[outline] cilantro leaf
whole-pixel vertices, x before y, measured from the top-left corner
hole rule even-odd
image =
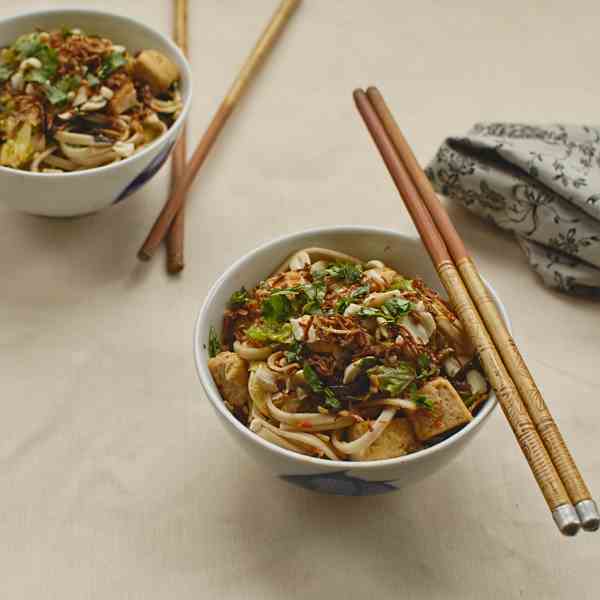
[[[288,364],[295,362],[300,362],[300,361],[305,350],[305,348],[303,344],[297,340],[293,340],[293,341],[289,347],[285,352],[284,350],[284,355]]]
[[[100,83],[100,79],[93,74],[93,73],[88,72],[86,75],[86,79],[92,88],[96,86]]]
[[[417,387],[414,383],[410,387],[410,399],[419,407],[431,411],[434,407],[432,400],[425,395],[418,392]]]
[[[333,263],[323,270],[319,271],[314,275],[318,278],[323,278],[328,276],[351,284],[361,280],[363,270],[361,265],[350,263]]]
[[[233,293],[230,298],[229,303],[230,308],[239,308],[245,305],[248,301],[248,292],[243,285],[239,290]]]
[[[384,314],[388,314],[395,320],[399,317],[403,316],[409,313],[412,309],[412,305],[410,301],[402,298],[392,298],[383,303],[382,311]]]
[[[389,367],[382,365],[373,368],[368,371],[369,375],[375,376],[377,380],[379,388],[394,397],[398,396],[416,379],[416,372],[413,366],[409,363],[402,362],[393,367]]]
[[[414,291],[412,284],[412,280],[405,278],[399,275],[393,282],[389,289],[395,290],[408,291]]]
[[[208,348],[209,356],[212,358],[221,352],[221,345],[218,334],[213,326],[211,326],[209,332]]]
[[[68,93],[79,87],[81,80],[79,76],[67,76],[62,79],[54,86],[48,86],[46,93],[47,97],[51,104],[55,105],[65,103],[68,99]]]
[[[0,82],[2,82],[6,81],[10,78],[12,74],[14,69],[12,69],[9,65],[5,64],[0,64]]]
[[[290,318],[292,311],[292,307],[289,299],[285,295],[279,294],[274,294],[262,302],[261,308],[261,312],[266,321],[283,322]]]
[[[340,298],[336,303],[335,308],[335,312],[339,314],[343,314],[348,306],[350,305],[351,301],[350,299],[346,298]]]
[[[434,364],[432,364],[430,357],[426,354],[423,353],[418,356],[417,360],[418,368],[418,372],[417,379],[424,379],[439,373],[439,368]]]
[[[326,286],[321,282],[301,285],[290,288],[279,289],[272,293],[270,297],[279,296],[285,296],[290,302],[291,314],[299,315],[306,314],[318,314],[321,310],[321,305],[326,293]]]
[[[19,55],[23,58],[27,58],[36,55],[43,45],[40,40],[39,35],[40,34],[34,33],[20,36],[14,44],[14,48]]]
[[[303,368],[303,372],[306,382],[314,393],[324,397],[324,404],[333,409],[338,409],[341,407],[341,403],[333,391],[324,384],[320,379],[314,368],[310,364],[305,364]]]
[[[108,76],[121,67],[127,64],[127,60],[123,53],[117,52],[113,52],[105,58],[98,72],[98,77],[101,79],[106,79]]]
[[[369,293],[370,289],[368,285],[362,285],[364,286],[360,286],[353,291],[350,295],[351,300],[352,299],[357,299]]]
[[[289,342],[293,339],[291,323],[285,323],[281,325],[273,323],[266,323],[263,325],[251,325],[246,331],[246,335],[251,339],[263,343],[275,342],[276,343],[285,343]]]

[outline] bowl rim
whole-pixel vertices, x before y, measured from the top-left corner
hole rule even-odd
[[[0,173],[5,173],[17,177],[63,179],[80,177],[117,169],[146,156],[165,142],[170,131],[174,131],[187,118],[191,104],[193,89],[193,80],[190,66],[188,60],[176,44],[168,37],[157,30],[131,17],[118,13],[91,8],[83,8],[72,6],[38,10],[26,10],[0,20],[0,27],[7,23],[30,17],[37,17],[52,16],[71,13],[101,16],[128,23],[159,39],[169,47],[170,51],[177,55],[183,67],[182,80],[187,83],[188,93],[180,115],[168,130],[137,153],[120,161],[79,171],[56,173],[47,173],[26,171],[18,169],[14,169],[0,165]]]
[[[458,431],[439,443],[414,453],[399,457],[381,460],[367,461],[347,461],[326,459],[299,454],[276,445],[261,438],[236,419],[226,407],[208,369],[207,363],[202,356],[203,345],[199,336],[202,325],[207,319],[207,314],[218,291],[234,271],[253,260],[258,254],[283,242],[292,242],[308,236],[328,235],[333,233],[390,235],[402,241],[419,242],[418,238],[389,229],[375,226],[338,225],[305,229],[277,237],[261,244],[232,263],[213,284],[203,302],[195,323],[193,345],[196,370],[202,386],[213,407],[239,432],[251,442],[263,446],[266,450],[305,465],[313,465],[334,470],[356,470],[365,471],[419,461],[445,450],[457,443],[462,438],[480,426],[490,416],[498,401],[493,389],[485,404],[471,422]],[[489,282],[482,277],[485,284],[509,330],[512,334],[512,326],[504,305]]]

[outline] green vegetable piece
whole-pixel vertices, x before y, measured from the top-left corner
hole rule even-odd
[[[360,286],[353,291],[350,296],[351,299],[357,299],[362,297],[368,294],[370,290],[369,286],[367,285],[362,285],[364,286]]]
[[[362,276],[363,271],[361,266],[353,263],[334,263],[314,275],[318,278],[322,278],[328,276],[338,280],[342,280],[350,284],[359,281]]]
[[[412,306],[411,302],[405,299],[401,298],[393,298],[388,300],[383,304],[382,311],[386,316],[388,315],[394,320],[407,314],[412,310]]]
[[[214,327],[210,326],[209,334],[208,347],[209,357],[213,358],[214,357],[221,352],[221,345],[219,337]]]
[[[376,375],[379,384],[379,388],[394,397],[398,396],[416,379],[416,372],[413,366],[409,363],[402,362],[394,367],[389,367],[382,365],[373,368],[368,371],[369,375]]]
[[[0,64],[0,82],[3,82],[8,80],[11,76],[14,70],[9,65],[2,63],[4,64]]]
[[[86,79],[92,88],[100,84],[100,79],[97,77],[92,73],[88,72],[86,75]]]
[[[314,393],[324,397],[324,404],[333,409],[338,409],[341,407],[341,403],[332,390],[323,384],[315,370],[311,365],[305,364],[303,368],[303,372],[306,382]]]
[[[426,395],[418,393],[416,384],[412,383],[410,387],[410,399],[421,408],[431,411],[433,408],[433,402]]]
[[[51,104],[56,105],[64,103],[68,100],[68,93],[78,88],[81,82],[80,76],[67,76],[62,79],[54,86],[49,86],[46,91],[46,95]]]
[[[40,40],[39,34],[35,33],[20,36],[16,41],[14,45],[14,48],[19,55],[23,58],[34,56],[38,53],[43,45]]]
[[[240,289],[232,294],[229,301],[229,306],[232,308],[239,308],[247,304],[248,300],[248,292],[243,285]]]
[[[346,298],[340,298],[336,303],[335,308],[335,312],[339,314],[343,314],[348,306],[349,306],[351,302],[350,299]]]
[[[418,367],[418,372],[417,379],[424,379],[439,373],[439,368],[434,364],[432,364],[430,357],[426,354],[420,354],[417,359]]]
[[[293,340],[288,350],[284,351],[284,355],[286,360],[289,364],[295,362],[300,362],[305,349],[303,344],[297,340]]]
[[[408,291],[414,291],[412,284],[412,280],[405,278],[401,276],[397,276],[399,277],[395,279],[389,289],[395,290]]]
[[[266,321],[281,322],[288,320],[292,313],[292,307],[289,299],[285,295],[279,294],[274,294],[262,302],[261,309],[262,315]]]
[[[281,325],[273,323],[266,323],[263,325],[253,325],[246,330],[246,335],[251,339],[263,343],[267,343],[271,342],[278,343],[288,343],[293,339],[291,323],[285,323]]]
[[[121,67],[127,64],[127,60],[123,53],[117,52],[113,52],[104,59],[103,63],[98,72],[98,77],[101,79],[106,79],[108,76]]]

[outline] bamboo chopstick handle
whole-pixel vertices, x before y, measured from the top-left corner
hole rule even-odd
[[[174,274],[179,273],[184,267],[185,208],[182,206],[175,216],[167,234],[167,269],[169,273]],[[175,0],[174,30],[173,35],[175,41],[185,56],[188,56],[187,0]],[[171,174],[171,192],[175,189],[176,183],[181,177],[184,171],[187,157],[186,128],[184,124],[179,138],[172,153]]]
[[[472,302],[460,276],[451,260],[444,242],[435,227],[429,213],[423,204],[411,178],[397,155],[393,144],[369,99],[362,90],[356,90],[354,96],[357,106],[405,203],[415,225],[432,259],[453,306],[462,322],[469,337],[475,346],[486,374],[494,390],[543,495],[561,531],[567,535],[575,535],[579,528],[579,521],[563,485],[510,377],[507,372]]]
[[[230,115],[233,111],[242,95],[268,53],[274,45],[287,22],[299,4],[301,0],[283,0],[264,31],[218,109],[204,135],[199,143],[173,193],[167,202],[138,253],[138,257],[142,260],[149,260],[160,244],[173,219],[184,203],[186,193]]]
[[[596,531],[600,524],[600,518],[591,495],[547,406],[512,337],[504,325],[493,301],[483,283],[476,267],[471,258],[467,257],[457,261],[457,267],[491,334],[504,362],[518,389],[539,434],[542,439],[568,493],[579,515],[584,529],[590,531]]]
[[[518,390],[536,428],[575,507],[586,530],[596,530],[600,525],[600,517],[586,485],[543,398],[514,341],[504,324],[494,302],[487,292],[475,264],[468,254],[461,238],[433,189],[429,180],[420,166],[410,146],[403,135],[383,97],[377,88],[372,87],[367,90],[367,95],[384,126],[399,156],[410,176],[438,229],[441,233],[468,290]]]

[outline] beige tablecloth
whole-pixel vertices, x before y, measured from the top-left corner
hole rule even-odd
[[[398,494],[369,499],[319,497],[276,480],[242,454],[224,434],[206,402],[194,372],[191,344],[194,317],[212,281],[238,256],[271,237],[311,226],[344,223],[375,224],[415,234],[353,105],[350,92],[358,85],[380,84],[422,162],[429,160],[443,136],[481,120],[594,122],[598,120],[597,36],[593,25],[600,15],[595,2],[539,3],[509,0],[484,7],[479,2],[305,0],[293,23],[225,131],[193,189],[188,217],[187,267],[180,280],[166,277],[162,253],[151,264],[137,264],[135,254],[165,197],[166,172],[123,205],[85,219],[52,221],[0,210],[0,599],[159,599],[393,598],[414,599],[597,598],[600,587],[600,536],[585,534],[570,540],[559,537],[500,411],[458,460],[430,480]],[[512,240],[454,206],[452,215],[489,278],[507,303],[516,336],[591,487],[600,495],[598,368],[600,321],[597,304],[547,291],[538,283]],[[190,2],[191,57],[196,76],[190,137],[197,140],[273,7],[276,0]],[[170,31],[170,1],[131,2],[104,0],[85,3],[130,14],[164,31]],[[2,1],[0,17],[10,15],[18,5]],[[18,10],[39,4],[23,0]]]

